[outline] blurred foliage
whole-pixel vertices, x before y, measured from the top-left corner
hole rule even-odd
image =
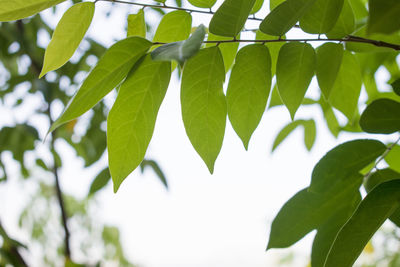
[[[119,230],[115,227],[103,225],[96,216],[97,205],[95,195],[109,183],[110,177],[106,164],[101,161],[106,149],[105,123],[108,112],[108,108],[104,102],[100,103],[82,119],[72,121],[45,138],[46,132],[55,114],[55,110],[64,107],[87,73],[105,51],[105,46],[87,37],[73,59],[44,79],[38,79],[45,50],[39,45],[40,41],[51,36],[52,30],[40,16],[36,16],[16,22],[0,23],[0,107],[6,115],[0,123],[0,186],[7,187],[10,179],[25,178],[20,181],[36,189],[30,196],[19,220],[19,226],[23,233],[28,234],[29,239],[24,245],[9,236],[9,232],[0,224],[0,266],[29,266],[33,258],[40,261],[39,266],[107,266],[111,263],[117,266],[133,266],[125,256],[120,240]],[[55,148],[58,141],[69,144],[79,158],[84,159],[84,167],[88,168],[95,165],[104,168],[94,178],[87,196],[81,200],[72,195],[62,194],[68,219],[68,226],[71,233],[71,260],[65,254],[65,234],[60,220],[61,215],[54,178],[63,166],[63,153]],[[143,167],[150,166],[160,178],[163,184],[167,185],[165,177],[155,160],[145,160]],[[17,164],[18,171],[9,166]],[[5,154],[11,154],[11,159]]]

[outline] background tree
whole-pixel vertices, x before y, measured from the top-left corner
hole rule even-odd
[[[193,8],[180,7],[180,2],[174,5],[158,4],[109,0],[117,4],[126,4],[172,11],[164,15],[151,41],[145,39],[147,33],[143,10],[128,17],[128,38],[117,42],[106,51],[57,120],[51,126],[49,132],[54,134],[96,105],[106,95],[117,87],[118,95],[107,119],[107,143],[110,172],[116,192],[125,178],[143,162],[146,150],[152,136],[158,111],[166,92],[172,71],[176,68],[182,71],[181,86],[182,116],[187,135],[212,174],[223,141],[227,116],[246,149],[253,133],[260,121],[269,100],[269,107],[285,104],[293,121],[278,135],[274,148],[297,126],[304,126],[306,147],[312,149],[315,137],[315,123],[313,118],[296,120],[296,112],[303,105],[319,105],[323,111],[328,127],[336,137],[341,131],[393,134],[400,130],[399,83],[400,71],[396,60],[399,49],[399,3],[394,0],[340,0],[330,1],[316,0],[306,1],[300,0],[270,1],[270,13],[263,19],[255,15],[263,5],[263,1],[226,0],[213,11],[216,1],[189,1]],[[284,205],[272,224],[268,249],[289,247],[312,230],[317,230],[312,253],[312,266],[352,266],[368,241],[387,218],[397,225],[400,187],[398,168],[398,139],[393,138],[392,143],[384,144],[379,140],[360,139],[341,144],[326,154],[314,168],[310,186],[300,191]],[[60,21],[46,50],[40,76],[57,69],[67,62],[78,46],[91,22],[96,5],[107,0],[74,4],[64,15]],[[7,21],[24,18],[64,1],[35,0],[22,3],[3,2],[0,12],[0,20]],[[389,81],[393,90],[386,92],[377,86],[375,74],[382,66],[392,75]],[[206,42],[204,26],[198,25],[192,35],[192,15],[211,14]],[[304,96],[315,74],[320,88],[320,99],[308,99]],[[249,21],[262,21],[249,40],[240,37]],[[315,36],[296,38],[284,38],[293,27]],[[385,159],[392,169],[379,170],[378,165]],[[230,73],[226,96],[222,90],[227,73]],[[366,89],[367,100],[359,104],[362,87]],[[368,193],[363,199],[359,191],[362,183]],[[274,75],[276,83],[269,98]],[[360,117],[360,108],[369,105]],[[322,43],[316,49],[309,43]]]

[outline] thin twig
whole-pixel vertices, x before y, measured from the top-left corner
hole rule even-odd
[[[211,10],[206,10],[194,9],[179,7],[171,6],[163,4],[164,5],[149,4],[139,3],[121,0],[96,0],[96,2],[102,2],[100,1],[107,2],[126,4],[144,7],[148,7],[164,9],[179,10],[185,11],[191,13],[199,13],[204,14],[213,15],[216,13]],[[262,18],[252,17],[247,18],[250,20],[260,21],[264,20]]]
[[[384,152],[378,159],[375,163],[373,168],[364,176],[364,180],[366,180],[372,175],[374,170],[377,169],[377,166],[388,154],[400,141],[400,136],[392,145],[388,146],[386,150]]]

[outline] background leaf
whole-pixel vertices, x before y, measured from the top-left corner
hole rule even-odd
[[[214,164],[222,146],[225,130],[227,110],[225,97],[222,88],[225,77],[225,73],[223,61],[221,53],[218,47],[213,47],[200,50],[196,55],[187,61],[184,67],[182,77],[181,94],[182,116],[186,132],[193,146],[206,164],[212,174],[214,170]]]
[[[145,20],[144,11],[143,9],[140,9],[137,14],[130,14],[128,17],[128,21],[127,36],[129,37],[134,36],[138,36],[144,38],[146,38],[146,24]]]
[[[211,8],[216,2],[216,0],[188,0],[190,4],[191,4],[197,7],[204,8]]]
[[[349,2],[349,0],[344,0],[344,3],[341,12],[337,21],[335,25],[326,35],[328,38],[342,38],[349,34],[350,34],[356,29],[354,12]]]
[[[28,17],[48,8],[56,5],[67,0],[13,0],[15,1],[2,0],[0,3],[0,21],[10,21],[17,20]]]
[[[368,3],[369,8],[368,27],[368,33],[381,33],[390,34],[396,31],[400,30],[400,23],[399,19],[400,11],[400,2],[396,0],[369,0]]]
[[[161,21],[157,28],[155,35],[152,42],[162,42],[167,43],[180,41],[185,40],[189,37],[192,27],[192,16],[188,12],[180,10],[176,10],[178,11],[173,11],[163,16]]]

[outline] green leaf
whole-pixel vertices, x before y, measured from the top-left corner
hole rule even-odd
[[[209,30],[213,34],[222,36],[233,37],[237,36],[241,31],[246,22],[249,15],[253,7],[256,0],[225,0],[223,3],[215,13],[210,21]]]
[[[28,17],[48,8],[56,5],[67,0],[12,0],[14,1],[6,0],[0,0],[0,21],[12,21],[17,20]]]
[[[352,122],[357,113],[358,101],[361,92],[362,80],[360,67],[358,62],[354,55],[350,52],[344,51],[342,62],[335,82],[330,92],[329,99],[329,103],[334,107],[340,111]]]
[[[337,21],[341,12],[343,6],[344,0],[316,0],[312,6],[308,10],[300,20],[300,26],[302,30],[308,33],[319,34],[325,33],[329,31],[333,28]]]
[[[297,120],[290,123],[283,128],[278,134],[274,141],[272,149],[272,152],[285,140],[287,136],[288,136],[299,126],[303,126],[304,130],[304,141],[307,149],[310,151],[315,141],[316,133],[316,128],[315,121],[313,120]]]
[[[268,47],[271,57],[271,73],[273,77],[276,73],[276,69],[277,61],[280,49],[285,44],[282,42],[268,42],[264,44]],[[279,37],[268,35],[264,33],[259,30],[257,30],[256,35],[256,40],[275,40],[279,39]],[[285,39],[285,36],[281,37]]]
[[[164,15],[157,29],[154,37],[152,42],[159,42],[168,43],[186,40],[189,36],[191,32],[192,26],[192,17],[187,11],[177,10]]]
[[[289,111],[292,119],[293,119],[297,110],[300,106],[313,76],[315,68],[315,53],[313,48],[310,44],[294,42],[292,43],[288,43],[282,46],[279,53],[277,64],[277,85],[279,93],[283,102]]]
[[[107,168],[105,168],[96,176],[91,184],[89,191],[88,196],[92,196],[107,185],[111,178],[108,166]]]
[[[347,221],[354,212],[361,200],[361,196],[358,192],[354,197],[353,201],[343,208],[339,210],[333,215],[322,225],[317,229],[317,233],[314,239],[312,247],[311,260],[311,267],[323,267],[324,263],[329,252],[329,250],[337,235],[341,228]]]
[[[147,51],[152,43],[139,37],[129,37],[129,38],[119,41],[109,48],[85,80],[80,88],[69,103],[60,117],[54,122],[49,131],[49,133],[61,125],[80,116],[90,109],[120,83],[126,76],[132,67]]]
[[[316,53],[316,74],[319,86],[325,98],[325,99],[329,99],[330,94],[332,89],[334,85],[339,72],[342,61],[344,51],[342,44],[330,43],[328,42],[317,48]]]
[[[107,140],[110,172],[114,185],[114,191],[116,192],[123,181],[129,174],[137,168],[144,158],[145,154],[153,133],[158,111],[166,93],[170,79],[171,73],[171,66],[169,62],[156,62],[151,59],[150,55],[147,55],[142,62],[138,62],[132,70],[125,81],[121,86],[116,100],[109,114],[107,122]]]
[[[85,35],[92,21],[95,9],[95,4],[92,2],[82,2],[74,5],[66,11],[57,26],[54,32],[51,40],[45,52],[43,68],[38,78],[42,77],[48,72],[59,68],[65,64],[72,56],[78,47]]]
[[[227,108],[230,121],[235,131],[241,139],[247,151],[251,136],[258,125],[265,110],[271,87],[271,58],[267,47],[263,45],[255,44],[243,47],[237,54],[234,67],[233,67],[227,91]]]
[[[191,36],[187,40],[178,42],[170,43],[157,48],[151,53],[152,59],[158,61],[165,61],[176,60],[182,65],[184,61],[185,61],[194,55],[199,51],[204,39],[206,32],[204,25],[201,24]]]
[[[277,36],[282,36],[288,32],[304,14],[308,11],[311,6],[316,0],[286,0],[280,4],[270,12],[260,25],[260,30],[265,33],[270,35]]]
[[[400,30],[400,23],[399,19],[400,13],[400,2],[397,0],[369,0],[368,4],[369,8],[368,27],[368,33],[379,33],[390,34]]]
[[[347,142],[340,145],[329,151],[315,166],[313,170],[311,184],[309,190],[313,192],[320,192],[322,193],[348,177],[357,173],[384,153],[386,146],[382,143],[375,140],[361,139]]]
[[[250,14],[254,14],[258,12],[262,7],[264,3],[264,0],[256,0],[252,9],[250,13]]]
[[[221,149],[225,131],[227,110],[225,97],[223,93],[223,84],[225,77],[224,65],[221,53],[218,47],[213,47],[200,50],[196,55],[187,61],[184,67],[182,77],[181,94],[182,116],[186,132],[194,148],[204,161],[208,167],[210,173],[213,173],[215,161]]]
[[[374,101],[369,105],[367,107],[362,114],[360,120],[360,125],[363,131],[370,133],[390,134],[395,132],[400,131],[400,103],[390,99],[381,98]]]
[[[328,102],[327,103],[322,95],[321,96],[319,102],[324,115],[325,120],[327,124],[327,126],[329,130],[332,134],[333,136],[337,137],[340,131],[340,126],[335,114],[331,106]]]
[[[143,174],[147,166],[148,167],[149,167],[153,169],[153,170],[156,174],[167,190],[168,190],[168,183],[166,177],[160,167],[156,161],[152,160],[145,160],[147,159],[143,160],[141,164],[140,165],[141,171]]]
[[[269,1],[270,9],[271,11],[281,4],[283,2],[287,0],[271,0]]]
[[[396,145],[392,147],[392,148],[385,158],[385,160],[390,167],[394,170],[398,172],[400,172],[400,146],[398,145]]]
[[[141,8],[137,14],[130,14],[128,17],[128,22],[127,35],[128,37],[135,36],[146,38],[146,23],[145,21],[144,10],[142,9]]]
[[[400,173],[395,171],[391,169],[385,168],[387,169],[382,169],[375,172],[370,176],[368,178],[365,182],[364,186],[367,192],[368,193],[373,190],[376,186],[384,182],[391,181],[391,180],[400,179]],[[399,208],[388,218],[399,227],[400,227],[400,208]]]
[[[216,0],[188,0],[190,4],[191,4],[197,7],[204,8],[211,8],[216,2]]]
[[[360,204],[355,212],[349,220],[343,227],[338,234],[331,248],[325,263],[324,267],[334,267],[338,266],[345,267],[351,267],[361,253],[363,249],[373,235],[385,221],[400,205],[400,180],[395,180],[383,183],[373,189]]]
[[[339,17],[335,25],[326,35],[329,38],[342,38],[352,33],[356,29],[354,12],[353,11],[351,5],[349,4],[349,0],[345,0]]]
[[[239,47],[239,43],[237,42],[233,42],[231,43],[220,43],[218,46],[221,52],[223,58],[226,74],[230,69],[234,61]],[[219,36],[209,33],[208,36],[207,41],[212,41],[223,40],[221,41],[227,40],[231,40],[233,39],[229,37]],[[206,47],[210,47],[215,46],[215,43],[208,43],[207,42]],[[238,35],[236,39],[240,39],[240,35]]]
[[[400,79],[398,79],[394,81],[391,85],[393,89],[393,90],[396,94],[400,96]]]
[[[286,202],[272,222],[269,242],[267,249],[274,248],[283,248],[291,246],[307,234],[322,225],[338,211],[350,205],[355,196],[359,194],[358,189],[361,185],[362,179],[361,175],[356,174],[330,188],[322,194],[313,193],[306,188],[302,190]]]

